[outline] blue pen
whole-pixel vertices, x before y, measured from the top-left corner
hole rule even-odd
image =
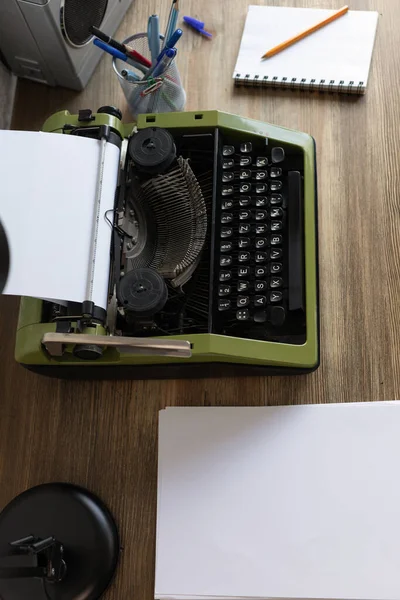
[[[93,40],[93,44],[95,45],[109,54],[114,57],[126,62],[128,57],[124,54],[118,50],[109,45],[102,41],[96,38]]]
[[[177,52],[176,48],[166,48],[165,52],[161,58],[157,63],[155,68],[152,74],[153,78],[159,76],[165,73],[171,64],[175,57]]]
[[[123,69],[122,71],[121,69],[121,74],[124,79],[129,82],[135,82],[140,81],[140,77],[135,73],[129,70],[125,69]]]
[[[156,61],[160,51],[160,41],[159,20],[157,15],[151,15],[148,20],[148,29],[147,27],[148,42],[151,55],[152,63]]]
[[[160,61],[167,49],[169,49],[174,48],[176,44],[182,36],[183,32],[181,29],[177,29],[166,42],[165,46],[157,58],[157,61]]]

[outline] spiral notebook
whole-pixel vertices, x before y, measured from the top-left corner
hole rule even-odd
[[[314,90],[361,94],[365,94],[370,68],[379,13],[371,11],[350,11],[343,16],[269,59],[261,60],[261,56],[270,49],[331,15],[334,10],[262,6],[249,6],[248,13],[233,77],[236,85],[255,86],[289,87],[295,89],[304,88],[310,91]]]

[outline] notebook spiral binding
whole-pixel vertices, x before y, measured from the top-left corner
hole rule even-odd
[[[275,89],[287,89],[314,92],[343,93],[352,95],[356,94],[360,95],[365,93],[365,84],[362,80],[357,83],[354,81],[334,80],[297,78],[277,77],[272,77],[247,74],[236,73],[234,78],[235,82],[235,86],[252,87],[269,87]]]

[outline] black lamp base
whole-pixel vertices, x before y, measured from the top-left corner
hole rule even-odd
[[[61,582],[55,583],[39,578],[0,579],[0,600],[98,600],[108,586],[113,576],[117,565],[119,553],[119,542],[117,529],[111,513],[98,498],[85,489],[65,483],[52,483],[38,486],[28,490],[12,500],[0,514],[0,562],[10,555],[10,542],[32,535],[44,539],[52,536],[63,545],[66,573]]]

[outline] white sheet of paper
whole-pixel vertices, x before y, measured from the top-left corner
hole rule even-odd
[[[89,260],[100,157],[100,141],[81,137],[40,132],[0,131],[0,218],[4,226],[10,246],[11,263],[9,276],[4,293],[9,294],[80,302],[84,301],[89,270]],[[104,218],[106,211],[113,208],[119,168],[119,150],[115,145],[107,143],[103,182],[93,294],[94,304],[106,309],[109,274],[110,258],[111,227]]]
[[[262,60],[261,56],[269,50],[329,16],[336,11],[326,9],[296,8],[273,6],[251,6],[249,8],[233,78],[238,72],[243,77],[248,73],[251,79],[257,74],[260,79],[265,76],[282,78],[286,77],[289,82],[295,77],[298,81],[305,79],[307,84],[313,79],[331,81],[354,81],[357,86],[361,80],[366,88],[377,26],[378,13],[371,11],[351,11],[290,47],[266,60]]]
[[[159,460],[155,599],[218,598],[396,600],[400,599],[400,480],[397,472],[400,459],[400,402],[387,402],[248,408],[168,408],[159,413]]]

